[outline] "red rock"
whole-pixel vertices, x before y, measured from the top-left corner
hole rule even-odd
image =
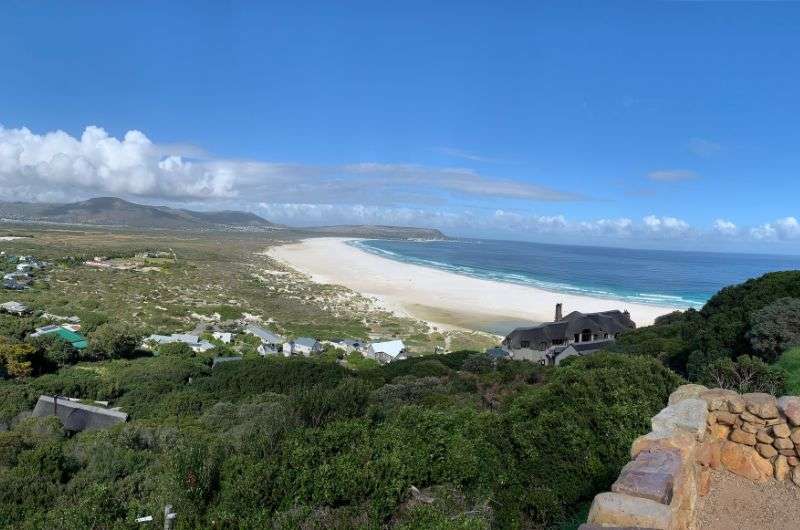
[[[791,434],[791,430],[786,423],[780,423],[772,427],[772,432],[775,437],[780,438],[789,438]]]
[[[774,463],[774,475],[777,480],[781,481],[786,480],[791,472],[791,468],[786,457],[782,455],[777,457]]]
[[[709,468],[704,468],[699,471],[698,477],[698,493],[701,498],[707,496],[710,491],[711,483],[711,474]]]
[[[754,434],[743,431],[744,430],[734,429],[730,435],[730,440],[737,443],[752,446],[756,445],[756,438]]]
[[[769,461],[762,457],[751,447],[728,441],[722,443],[721,452],[721,462],[724,467],[733,473],[758,482],[763,482],[769,479],[773,476],[773,468]]]
[[[634,461],[628,463],[622,470],[617,480],[611,487],[612,492],[653,500],[662,504],[668,504],[672,501],[674,479],[680,468],[681,462],[680,456],[677,452],[667,451],[640,453]]]
[[[747,411],[761,418],[766,419],[776,418],[779,417],[779,412],[776,399],[772,395],[764,393],[750,393],[741,395],[745,402],[745,406]]]
[[[756,434],[757,442],[769,444],[773,443],[774,439],[769,433],[766,429],[762,429]]]
[[[783,396],[777,400],[777,405],[780,410],[786,417],[788,419],[792,426],[800,426],[800,397],[794,396]]]
[[[794,445],[792,441],[786,438],[778,438],[774,440],[773,444],[777,449],[781,450],[785,450],[794,449]]]
[[[756,448],[760,455],[767,459],[769,459],[777,455],[778,451],[771,445],[766,444],[762,443],[756,444]]]

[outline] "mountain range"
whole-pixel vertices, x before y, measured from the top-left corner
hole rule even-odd
[[[114,197],[98,197],[83,201],[71,203],[48,203],[0,202],[0,220],[42,223],[90,225],[150,229],[185,230],[246,230],[251,231],[289,229],[289,227],[271,222],[253,213],[233,210],[215,211],[197,211],[160,206],[142,205]],[[439,230],[419,228],[360,225],[356,226],[333,226],[298,228],[293,230],[312,235],[325,235],[346,237],[411,238],[444,239],[444,235]]]

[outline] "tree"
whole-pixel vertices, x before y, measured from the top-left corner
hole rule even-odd
[[[781,368],[767,365],[764,361],[756,357],[744,355],[735,360],[728,358],[718,358],[710,362],[700,376],[700,382],[709,386],[731,389],[740,393],[763,392],[775,395],[782,395],[785,385],[786,374]]]
[[[41,356],[49,366],[48,371],[74,363],[79,359],[79,352],[68,342],[55,334],[48,334],[32,339],[30,342],[39,352]]]
[[[133,357],[141,341],[141,335],[126,324],[120,323],[107,323],[99,326],[95,331],[90,334],[88,352],[89,356],[98,359],[110,358],[114,359],[119,358],[128,358]]]
[[[24,378],[33,374],[35,368],[34,363],[36,359],[37,349],[30,344],[22,343],[14,343],[6,341],[0,341],[0,358],[5,366],[6,373],[11,377],[20,378]]]
[[[750,320],[750,329],[747,335],[754,350],[768,361],[774,361],[784,351],[790,347],[800,344],[800,298],[785,297],[777,300],[752,314]]]
[[[178,356],[186,358],[195,356],[195,353],[188,344],[181,342],[171,342],[159,346],[158,351],[160,355],[171,356]]]

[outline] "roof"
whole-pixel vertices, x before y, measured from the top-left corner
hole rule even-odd
[[[51,325],[36,329],[36,332],[30,335],[32,337],[37,337],[50,334],[55,334],[67,342],[71,343],[74,348],[79,349],[85,349],[88,345],[88,341],[83,335],[56,325]]]
[[[293,341],[295,345],[305,346],[311,348],[315,347],[319,343],[316,339],[309,337],[299,337]]]
[[[495,347],[486,350],[485,354],[494,359],[506,358],[510,356],[509,352],[499,347]]]
[[[615,310],[595,313],[583,313],[574,311],[565,316],[561,320],[536,326],[515,329],[504,339],[504,344],[517,348],[523,340],[535,344],[543,342],[549,343],[555,340],[568,339],[588,328],[592,333],[603,332],[613,336],[621,332],[635,328],[635,324],[630,318],[629,313]]]
[[[19,313],[23,313],[28,311],[28,307],[20,302],[12,301],[0,304],[0,308],[8,312]]]
[[[240,356],[228,356],[224,357],[214,357],[212,361],[212,368],[220,364],[227,362],[236,361],[241,361],[243,358]]]
[[[393,341],[379,342],[372,343],[370,346],[374,353],[384,353],[392,357],[396,357],[405,351],[405,346],[402,340],[391,340]]]
[[[118,410],[88,405],[65,398],[56,398],[41,394],[32,413],[33,417],[57,416],[67,430],[78,431],[89,429],[110,427],[128,420],[128,414]]]
[[[249,333],[260,338],[264,342],[275,344],[279,344],[284,341],[283,337],[275,334],[259,326],[251,324],[245,328],[245,332]]]

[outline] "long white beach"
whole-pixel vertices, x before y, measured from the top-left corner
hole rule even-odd
[[[382,306],[399,314],[425,320],[436,326],[483,330],[490,324],[499,322],[520,323],[526,322],[537,323],[553,320],[555,303],[564,303],[564,314],[573,311],[592,312],[616,309],[627,309],[638,326],[651,324],[656,317],[675,310],[674,308],[632,303],[616,300],[557,293],[522,285],[480,279],[413,264],[404,263],[372,254],[347,244],[351,238],[312,238],[296,243],[273,247],[268,251],[268,255],[311,277],[314,282],[341,285],[377,299]]]

